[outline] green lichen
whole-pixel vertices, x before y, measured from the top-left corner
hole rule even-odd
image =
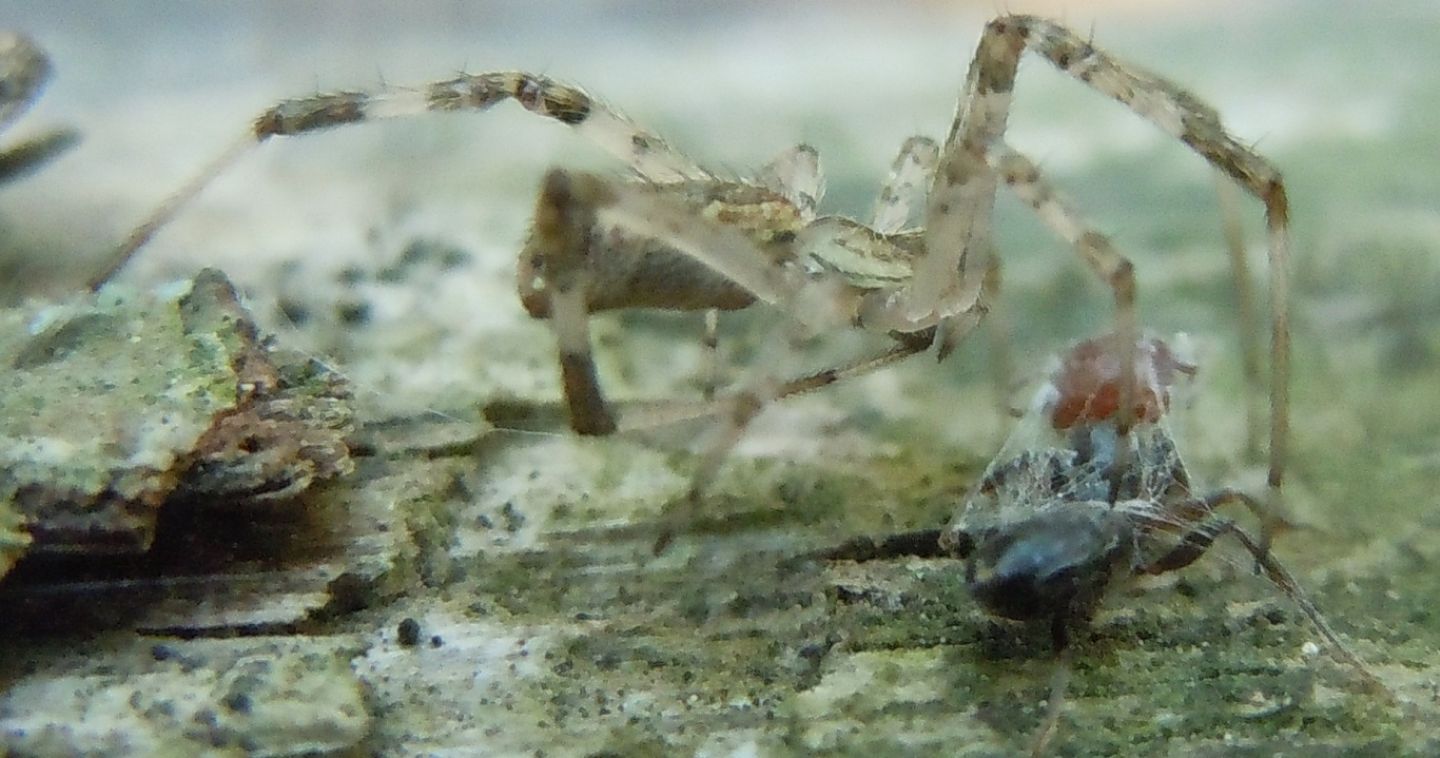
[[[175,483],[175,468],[222,411],[236,405],[236,380],[231,364],[234,353],[217,342],[221,337],[188,328],[180,312],[187,289],[175,288],[159,297],[117,289],[63,303],[5,310],[0,316],[0,382],[0,507],[11,513],[4,526],[13,532],[17,508],[31,524],[49,522],[50,508],[62,503],[67,512],[117,500],[140,504],[142,510],[155,507]]]
[[[90,497],[108,488],[127,498],[138,498],[154,488],[149,478],[172,467],[176,455],[186,450],[209,427],[213,415],[236,401],[227,353],[203,348],[204,339],[187,336],[172,299],[159,301],[129,293],[109,293],[101,298],[40,309],[10,310],[0,316],[0,360],[12,368],[3,377],[4,418],[0,420],[0,465],[7,473],[4,501],[26,486]]]
[[[942,365],[919,358],[873,381],[828,389],[815,405],[842,420],[761,460],[730,457],[693,514],[679,505],[697,458],[672,446],[495,432],[482,441],[424,450],[395,438],[326,496],[392,515],[352,534],[399,545],[382,590],[362,583],[349,604],[296,631],[307,645],[332,633],[362,640],[351,660],[375,711],[367,753],[655,754],[1012,755],[1028,748],[1055,670],[1048,630],[988,618],[964,590],[964,568],[951,560],[794,566],[794,554],[852,537],[942,524],[1003,436],[986,376],[993,354],[975,337]],[[1194,87],[1229,119],[1254,121],[1240,82],[1278,82],[1260,98],[1287,117],[1273,135],[1242,133],[1287,174],[1294,208],[1294,428],[1286,502],[1304,526],[1280,536],[1275,549],[1336,628],[1401,700],[1393,705],[1356,689],[1347,669],[1306,646],[1319,638],[1283,595],[1251,572],[1248,557],[1223,545],[1180,574],[1146,586],[1116,587],[1092,626],[1076,632],[1074,671],[1054,751],[1061,755],[1433,755],[1440,751],[1433,685],[1439,678],[1440,525],[1434,492],[1437,337],[1433,319],[1434,95],[1426,80],[1374,62],[1420,60],[1433,46],[1433,25],[1387,23],[1329,2],[1316,13],[1249,16],[1230,26],[1275,66],[1268,77],[1211,55],[1212,33],[1166,33],[1149,24],[1114,51]],[[1046,90],[1037,64],[1017,91],[1014,137],[1020,150],[1054,124],[1091,148],[1039,147],[1049,178],[1136,263],[1142,323],[1161,332],[1190,331],[1213,347],[1202,367],[1197,434],[1180,442],[1204,484],[1247,484],[1257,460],[1245,455],[1232,297],[1207,170],[1179,144],[1150,132],[1113,131],[1090,115],[1112,104],[1068,80]],[[478,320],[452,302],[429,324],[407,307],[374,308],[370,323],[325,331],[312,343],[378,388],[369,402],[433,402],[445,408],[483,404],[501,395],[558,400],[553,344],[543,324],[502,324],[506,308],[521,319],[499,265],[468,282],[464,302],[497,304]],[[1007,323],[1017,378],[1034,377],[1057,348],[1113,324],[1111,293],[1027,211],[1001,197],[997,233],[1007,278],[988,326]],[[697,327],[669,316],[604,316],[594,324],[601,375],[615,398],[690,395]],[[826,148],[831,207],[864,211],[874,197],[876,158],[865,123],[835,120],[832,90],[804,86],[789,117]],[[511,220],[477,262],[520,239],[529,211],[488,175],[452,200]],[[635,114],[707,152],[705,119],[640,102]],[[727,316],[722,350],[738,375],[768,359]],[[916,108],[935,107],[934,134],[948,123],[957,72],[942,70],[943,88]],[[1401,244],[1366,228],[1396,227],[1419,265],[1381,265]],[[1313,56],[1315,30],[1345,24],[1345,45]],[[422,625],[421,645],[402,647],[389,638],[402,615]],[[321,278],[312,271],[296,287],[309,314],[336,310],[309,289]],[[659,558],[650,548],[663,525],[680,524],[677,541]],[[423,300],[447,303],[437,278],[412,284]],[[494,165],[531,185],[544,166]],[[1245,201],[1253,248],[1262,246],[1256,202]],[[806,352],[781,370],[834,362]],[[756,334],[771,334],[773,313],[758,314]],[[393,265],[372,281],[401,284]],[[831,431],[852,443],[831,449]]]

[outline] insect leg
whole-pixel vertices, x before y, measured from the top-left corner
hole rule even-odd
[[[1048,746],[1058,729],[1059,719],[1062,714],[1064,698],[1073,669],[1071,648],[1068,644],[1067,619],[1057,616],[1053,623],[1052,630],[1056,644],[1056,667],[1051,679],[1045,716],[1033,739],[1030,755],[1034,758],[1038,758],[1046,753]]]
[[[954,554],[942,545],[942,529],[928,529],[877,537],[859,536],[833,547],[805,554],[802,560],[865,562],[879,560],[891,560],[908,557],[925,558],[943,558]]]
[[[1227,535],[1231,536],[1249,552],[1267,579],[1296,604],[1319,632],[1337,659],[1352,669],[1369,690],[1386,695],[1390,691],[1369,670],[1363,661],[1342,641],[1324,616],[1304,592],[1291,574],[1260,541],[1255,540],[1228,518],[1215,516],[1196,524],[1173,549],[1148,564],[1137,569],[1137,573],[1158,574],[1181,568],[1194,562],[1210,548],[1216,539]],[[1233,499],[1233,494],[1226,493],[1221,496],[1225,500]]]

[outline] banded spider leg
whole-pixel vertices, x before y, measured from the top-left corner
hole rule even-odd
[[[1265,202],[1270,224],[1272,340],[1270,483],[1275,500],[1283,477],[1288,343],[1285,282],[1287,233],[1283,185],[1268,163],[1225,133],[1215,112],[1175,85],[1121,63],[1061,26],[1030,16],[1006,16],[986,25],[948,135],[939,148],[921,138],[906,144],[880,196],[872,225],[816,212],[823,184],[815,151],[797,147],[750,179],[723,179],[576,88],[520,71],[466,75],[414,89],[390,88],[286,100],[260,114],[244,137],[140,225],[91,284],[97,288],[121,269],[138,248],[209,182],[249,148],[276,136],[296,135],[383,118],[403,118],[434,111],[483,110],[505,99],[569,126],[630,165],[638,182],[553,169],[543,182],[532,233],[519,262],[520,301],[531,315],[548,320],[559,346],[561,373],[572,428],[583,434],[608,434],[624,427],[598,385],[588,335],[589,314],[610,309],[640,307],[707,311],[744,308],[760,301],[775,306],[812,333],[847,327],[893,336],[897,345],[842,366],[785,382],[763,369],[758,380],[718,396],[708,411],[725,419],[716,442],[700,464],[690,500],[708,480],[724,453],[761,408],[782,396],[876,368],[933,345],[942,359],[984,318],[995,276],[989,220],[995,189],[1003,183],[1032,208],[1113,291],[1118,333],[1135,337],[1135,278],[1132,264],[1048,185],[1032,162],[1003,142],[1017,62],[1027,48],[1173,134]],[[906,226],[923,195],[923,229]],[[1128,429],[1131,401],[1121,402],[1120,428]],[[1121,397],[1132,398],[1136,387],[1122,377]],[[1119,350],[1129,351],[1135,340],[1125,337]]]

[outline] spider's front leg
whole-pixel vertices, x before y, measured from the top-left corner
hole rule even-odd
[[[511,99],[531,113],[559,122],[628,164],[642,179],[666,183],[715,181],[710,173],[656,135],[638,126],[582,90],[542,75],[516,71],[499,71],[464,75],[415,87],[382,86],[368,91],[348,91],[283,100],[258,114],[241,137],[157,207],[119,244],[88,284],[94,292],[115,277],[149,239],[172,220],[191,201],[250,150],[274,137],[301,136],[380,120],[413,118],[427,114],[485,110]],[[9,113],[0,96],[0,126]],[[0,48],[0,76],[4,75],[5,51]]]
[[[1228,133],[1214,110],[1177,85],[1114,58],[1063,26],[1037,17],[1019,15],[1000,17],[987,24],[975,53],[929,196],[923,254],[916,262],[914,280],[903,286],[873,293],[861,315],[871,328],[910,331],[935,324],[938,353],[943,358],[984,312],[983,291],[990,250],[990,226],[994,192],[1000,179],[1033,207],[1045,223],[1070,242],[1115,294],[1117,328],[1126,346],[1136,334],[1134,268],[1103,236],[1088,229],[1043,181],[1033,163],[1003,143],[1019,61],[1028,49],[1080,82],[1117,101],[1177,139],[1264,203],[1269,233],[1271,309],[1270,454],[1269,486],[1272,507],[1278,511],[1288,437],[1288,203],[1279,173],[1268,161]],[[1128,380],[1120,390],[1127,398],[1135,390]]]

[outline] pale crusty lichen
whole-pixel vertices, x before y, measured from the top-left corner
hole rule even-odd
[[[7,368],[0,380],[0,502],[24,515],[32,535],[97,529],[143,548],[149,537],[142,524],[175,485],[177,461],[202,437],[218,413],[236,404],[236,384],[228,353],[203,337],[187,335],[177,304],[189,288],[176,288],[156,298],[118,289],[56,305],[14,309],[0,313],[0,363]]]
[[[348,665],[344,639],[327,641],[263,638],[195,641],[183,644],[140,639],[111,640],[60,656],[44,672],[15,676],[0,697],[0,743],[5,751],[32,755],[83,754],[170,756],[209,754],[272,756],[316,754],[354,746],[369,731],[370,719],[360,684]]]
[[[149,549],[158,508],[177,489],[245,500],[295,494],[313,481],[348,471],[348,453],[340,437],[348,427],[347,396],[341,384],[276,367],[229,282],[216,271],[204,271],[193,280],[151,294],[116,289],[54,305],[40,305],[0,311],[0,419],[0,569],[8,568],[23,548],[58,553],[138,553]]]

